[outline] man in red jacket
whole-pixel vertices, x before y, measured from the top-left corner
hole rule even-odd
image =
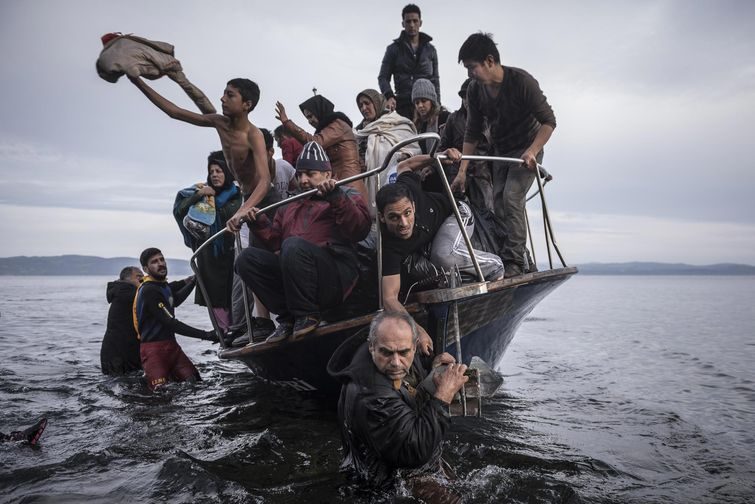
[[[266,342],[280,342],[290,337],[296,339],[316,329],[320,322],[320,310],[337,306],[348,296],[358,280],[358,267],[355,244],[367,236],[371,224],[366,203],[357,191],[347,186],[336,186],[330,161],[321,145],[309,141],[304,147],[296,165],[298,182],[302,191],[317,189],[318,193],[311,198],[295,201],[278,210],[272,222],[265,214],[257,215],[258,208],[253,208],[248,215],[251,229],[257,241],[267,249],[252,247],[245,249],[235,262],[236,271],[268,309],[278,315],[278,327]]]

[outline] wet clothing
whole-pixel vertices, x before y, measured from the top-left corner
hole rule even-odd
[[[468,109],[465,138],[465,142],[484,141],[483,129],[490,127],[490,144],[494,156],[519,158],[533,142],[542,125],[556,126],[555,116],[537,81],[527,72],[517,68],[504,66],[504,76],[496,97],[492,96],[485,86],[475,81],[471,82],[467,91]],[[505,234],[502,257],[506,264],[515,266],[524,271],[530,267],[526,258],[526,239],[527,235],[525,214],[526,194],[534,181],[535,173],[520,164],[510,163],[493,163],[491,171],[493,207],[496,215],[503,224]],[[535,154],[538,163],[542,162],[543,150]]]
[[[45,429],[47,424],[47,418],[42,418],[33,425],[22,431],[14,431],[8,434],[0,432],[0,442],[24,441],[32,445],[36,445]]]
[[[339,186],[323,197],[316,196],[291,203],[280,209],[272,222],[266,215],[260,215],[251,227],[253,235],[266,249],[252,247],[245,249],[236,261],[235,269],[267,308],[278,315],[280,320],[288,321],[292,318],[315,314],[338,305],[348,296],[358,280],[358,262],[354,244],[365,238],[370,228],[369,216],[365,202],[358,192],[349,187]],[[271,251],[281,251],[278,255]]]
[[[399,37],[387,46],[381,65],[378,80],[380,90],[386,98],[395,97],[397,104],[396,110],[402,115],[409,118],[413,116],[412,90],[415,80],[422,78],[430,80],[435,87],[436,95],[440,100],[440,92],[437,51],[431,43],[432,37],[422,32],[419,33],[419,43],[416,52],[412,47],[408,37],[403,30]],[[395,94],[390,83],[392,75],[395,87]]]
[[[442,476],[441,458],[443,437],[450,424],[450,418],[445,403],[426,392],[421,386],[415,389],[404,380],[397,389],[391,379],[378,371],[373,362],[366,341],[353,352],[353,341],[347,340],[334,354],[328,366],[328,372],[342,383],[338,412],[344,455],[341,469],[349,473],[362,483],[384,490],[395,484],[398,475],[410,478],[417,476],[436,475]],[[419,383],[428,374],[421,364],[419,352],[415,356],[411,373]]]
[[[197,381],[201,379],[198,371],[174,339],[144,343],[141,344],[140,354],[148,386],[153,389],[170,381],[180,382],[187,381]]]
[[[146,276],[144,281],[137,291],[134,303],[134,323],[141,338],[140,355],[148,386],[152,389],[169,381],[200,380],[199,374],[181,349],[175,339],[175,333],[202,339],[211,339],[209,333],[192,327],[177,320],[174,316],[174,308],[182,303],[189,295],[194,285],[184,280],[173,282],[157,281]]]
[[[106,375],[122,375],[142,368],[141,360],[139,351],[140,345],[133,322],[133,304],[137,286],[125,281],[118,280],[107,283],[106,296],[110,306],[108,313],[107,324],[100,351],[101,367],[102,373]]]

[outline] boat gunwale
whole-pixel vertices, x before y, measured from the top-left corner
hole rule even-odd
[[[466,284],[455,288],[444,288],[418,292],[411,295],[408,302],[405,306],[406,311],[413,315],[422,313],[426,311],[426,305],[440,304],[477,297],[531,283],[538,283],[546,279],[575,275],[579,270],[574,266],[522,274],[515,277],[481,283]],[[303,341],[303,339],[298,341],[289,341],[272,343],[262,342],[231,349],[219,349],[218,358],[231,360],[258,355]],[[314,338],[353,328],[368,325],[380,310],[376,310],[370,313],[351,318],[322,325],[305,337],[309,342]],[[487,290],[481,290],[486,286]]]

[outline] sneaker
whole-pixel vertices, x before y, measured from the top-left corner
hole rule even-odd
[[[255,343],[265,341],[267,337],[271,335],[276,329],[275,325],[271,319],[267,318],[255,317],[252,324],[252,341]]]
[[[296,318],[295,324],[293,330],[293,339],[297,339],[315,330],[318,326],[320,322],[320,315],[307,315],[309,316],[300,317]]]
[[[276,343],[281,342],[289,338],[292,334],[294,330],[294,325],[289,322],[281,322],[271,335],[266,338],[265,343]]]
[[[245,334],[237,337],[232,341],[231,346],[234,347],[239,347],[246,346],[249,342],[249,335]]]

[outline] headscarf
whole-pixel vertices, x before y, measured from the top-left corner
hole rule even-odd
[[[214,151],[208,157],[208,162],[207,169],[208,173],[207,178],[207,184],[217,190],[216,193],[222,192],[230,188],[233,184],[234,178],[229,169],[226,162],[225,157],[222,151]],[[220,166],[224,174],[224,183],[218,190],[212,186],[209,170],[212,164]]]
[[[365,89],[356,96],[357,106],[359,106],[359,97],[364,96],[370,100],[373,105],[375,109],[376,115],[376,119],[383,115],[383,114],[387,112],[386,107],[386,101],[384,95],[378,91],[374,89]]]
[[[322,95],[315,95],[301,103],[299,106],[302,113],[305,109],[312,113],[320,122],[334,112],[334,104]]]

